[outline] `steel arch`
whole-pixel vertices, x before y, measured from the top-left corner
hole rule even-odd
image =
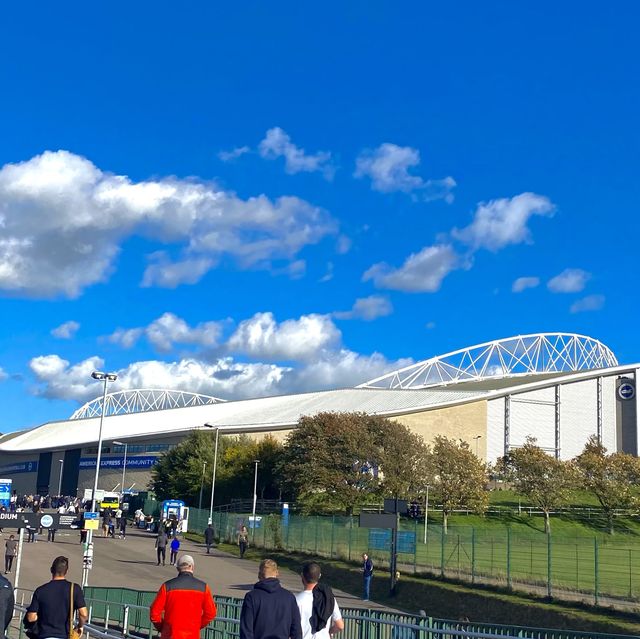
[[[201,394],[179,390],[163,389],[129,389],[106,394],[106,407],[105,416],[109,416],[188,407],[219,403],[225,400]],[[102,397],[98,397],[86,403],[72,414],[71,419],[82,419],[100,416],[102,412]]]
[[[567,333],[539,333],[497,340],[466,348],[425,360],[360,384],[359,388],[418,389],[462,382],[546,373],[574,372],[616,366],[618,362],[612,351],[598,340],[587,336]]]

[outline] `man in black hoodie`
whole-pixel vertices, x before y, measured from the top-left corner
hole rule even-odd
[[[259,565],[258,581],[252,590],[245,595],[240,620],[240,639],[302,639],[302,633],[300,615],[296,599],[293,594],[282,587],[278,578],[278,567],[275,561],[266,558]]]

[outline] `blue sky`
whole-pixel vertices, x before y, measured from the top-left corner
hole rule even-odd
[[[100,391],[88,376],[95,366],[120,373],[119,388],[172,386],[233,398],[353,385],[406,363],[495,338],[540,331],[577,331],[603,340],[624,363],[640,360],[640,339],[632,328],[637,311],[640,102],[637,43],[640,10],[632,4],[560,3],[377,3],[130,3],[97,6],[75,3],[34,7],[3,6],[0,24],[0,309],[0,431],[5,432],[66,416]]]

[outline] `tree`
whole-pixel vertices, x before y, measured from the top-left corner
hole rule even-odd
[[[280,498],[280,482],[276,472],[283,446],[270,436],[257,442],[246,435],[235,436],[219,436],[216,476],[216,503],[228,503],[234,498],[251,500],[253,494],[254,460],[260,460],[258,479],[258,493],[263,499]],[[201,482],[204,495],[210,495],[215,445],[215,432],[201,430],[191,432],[186,439],[162,455],[152,470],[151,486],[159,499],[178,498],[193,506],[198,505]],[[202,476],[204,462],[206,462],[206,475]]]
[[[369,416],[357,413],[324,413],[301,417],[296,428],[288,435],[280,468],[286,486],[291,489],[299,502],[308,510],[340,508],[351,514],[354,507],[365,503],[378,486],[377,469],[372,461],[376,451],[372,435],[367,425]]]
[[[525,444],[521,447],[510,450],[508,454],[497,463],[502,469],[506,480],[512,483],[516,491],[523,495],[543,511],[545,522],[545,533],[550,534],[550,512],[568,501],[571,489],[575,486],[575,474],[571,464],[559,460],[547,453],[538,446],[535,438],[527,437]]]
[[[616,509],[627,509],[637,506],[639,502],[637,492],[636,485],[640,476],[640,460],[626,453],[618,452],[607,455],[607,450],[595,436],[591,436],[581,454],[574,460],[585,488],[597,498],[604,512],[610,533],[614,534],[614,518]]]
[[[455,508],[465,506],[479,513],[483,513],[486,509],[488,504],[488,495],[486,490],[487,476],[486,467],[476,455],[471,451],[467,442],[450,439],[443,436],[437,436],[434,441],[431,458],[432,460],[433,484],[437,497],[441,503],[443,511],[443,521],[444,533],[447,534],[448,518]]]

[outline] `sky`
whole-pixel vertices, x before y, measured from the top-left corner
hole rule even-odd
[[[557,331],[587,334],[608,344],[622,364],[640,361],[640,338],[636,330],[640,185],[640,93],[637,39],[640,11],[636,3],[467,1],[455,2],[227,2],[4,3],[0,15],[0,432],[7,432],[66,417],[102,390],[89,374],[97,368],[119,374],[111,388],[177,388],[232,399],[352,386],[409,363],[485,341],[521,334]]]

